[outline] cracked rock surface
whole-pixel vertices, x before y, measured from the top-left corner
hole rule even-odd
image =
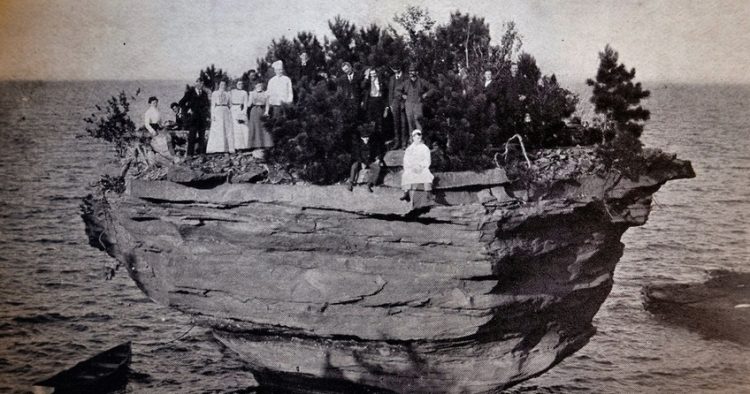
[[[437,191],[433,204],[417,207],[400,201],[398,188],[378,187],[372,194],[360,187],[349,193],[344,186],[229,184],[200,189],[165,181],[131,180],[126,194],[86,199],[83,216],[92,245],[103,249],[121,263],[142,290],[155,301],[190,314],[198,323],[211,327],[219,340],[242,356],[261,385],[281,388],[287,392],[401,392],[460,393],[495,392],[542,373],[585,345],[596,330],[590,323],[612,287],[614,268],[624,249],[619,239],[628,227],[644,224],[650,211],[651,196],[667,180],[694,176],[689,163],[671,158],[657,162],[636,181],[604,173],[580,173],[532,187],[512,183],[502,174],[480,176],[475,184],[451,180],[453,188]]]

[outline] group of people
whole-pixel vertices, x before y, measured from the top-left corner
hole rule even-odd
[[[418,76],[416,67],[410,66],[406,77],[399,66],[390,67],[394,74],[386,79],[374,69],[367,69],[362,77],[357,77],[351,64],[345,61],[341,66],[342,75],[335,80],[336,88],[341,90],[358,124],[369,122],[372,135],[353,135],[352,160],[348,189],[352,190],[361,169],[370,168],[367,186],[369,192],[378,181],[383,164],[383,157],[387,149],[404,149],[402,185],[405,192],[402,200],[410,200],[409,191],[421,184],[424,190],[430,190],[433,177],[429,170],[430,162],[430,151],[422,141],[422,101],[435,92],[431,84]],[[174,121],[162,122],[156,97],[149,98],[149,107],[144,116],[144,125],[153,137],[152,145],[157,152],[174,156],[174,148],[171,142],[171,135],[163,130],[184,129],[188,131],[187,137],[186,156],[252,150],[260,153],[273,146],[273,138],[263,125],[263,117],[282,115],[285,105],[293,102],[294,96],[291,79],[285,74],[283,62],[279,60],[272,64],[274,75],[268,82],[266,92],[262,81],[250,77],[254,89],[248,93],[242,81],[237,81],[236,88],[227,92],[227,81],[222,80],[209,96],[199,78],[186,92],[181,100],[170,105],[175,117]],[[300,55],[301,73],[313,79],[320,76],[308,62],[307,53]],[[388,118],[392,119],[393,139],[385,141],[385,123]]]
[[[237,81],[235,90],[227,91],[227,81],[223,80],[219,82],[216,90],[209,95],[204,88],[202,80],[198,79],[192,87],[186,90],[181,100],[170,105],[175,117],[174,121],[162,122],[161,115],[158,109],[158,97],[149,97],[149,107],[144,115],[144,126],[154,138],[152,144],[157,151],[161,150],[162,141],[167,140],[169,153],[174,156],[174,149],[171,140],[171,134],[160,131],[169,130],[184,129],[188,131],[187,138],[186,155],[221,153],[232,153],[243,150],[253,150],[261,154],[264,150],[273,146],[273,140],[263,123],[263,117],[279,113],[282,105],[293,101],[293,95],[291,81],[283,72],[283,64],[279,62],[273,64],[276,74],[268,83],[268,90],[264,90],[263,81],[254,81],[253,91],[245,92],[243,81]]]

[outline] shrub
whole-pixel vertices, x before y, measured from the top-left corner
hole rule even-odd
[[[128,99],[128,95],[123,90],[116,96],[112,96],[104,106],[96,105],[97,113],[93,113],[88,117],[83,119],[89,125],[86,129],[89,135],[95,138],[99,138],[114,144],[117,155],[121,158],[125,157],[128,146],[144,138],[140,133],[137,133],[135,124],[129,116],[130,106]],[[129,98],[134,101],[141,90],[138,89],[134,95]]]

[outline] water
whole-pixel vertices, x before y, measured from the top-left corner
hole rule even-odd
[[[70,366],[90,354],[126,340],[133,340],[135,378],[128,384],[127,392],[165,392],[196,393],[237,391],[256,384],[247,370],[233,355],[216,344],[205,329],[191,327],[187,317],[150,302],[121,270],[112,281],[105,281],[103,268],[110,258],[87,245],[78,205],[100,173],[113,165],[108,147],[85,136],[83,117],[117,91],[142,89],[133,113],[143,113],[147,96],[158,95],[163,113],[181,96],[184,82],[94,82],[0,83],[0,140],[4,143],[0,162],[0,392],[26,392],[30,383]],[[697,179],[670,182],[656,196],[656,206],[646,226],[628,230],[623,239],[626,249],[615,275],[615,287],[593,322],[600,329],[589,345],[548,373],[519,386],[512,392],[593,393],[695,392],[750,392],[750,348],[719,340],[707,339],[680,327],[665,325],[643,310],[639,292],[642,284],[652,281],[703,281],[706,268],[748,269],[750,216],[750,86],[723,86],[671,85],[652,88],[652,98],[646,103],[653,113],[643,138],[647,145],[661,147],[693,162]]]

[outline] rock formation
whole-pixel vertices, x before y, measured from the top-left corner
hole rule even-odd
[[[495,392],[542,373],[584,346],[595,331],[591,321],[612,287],[614,268],[624,249],[619,239],[628,227],[644,224],[650,211],[651,196],[668,180],[695,176],[689,164],[659,152],[652,153],[647,170],[635,181],[582,160],[593,153],[580,150],[535,161],[550,176],[542,182],[510,181],[500,168],[484,174],[439,174],[434,202],[415,206],[399,201],[400,190],[383,185],[371,193],[360,187],[349,193],[344,186],[225,184],[202,189],[167,181],[130,180],[126,193],[87,198],[83,215],[92,245],[103,249],[125,266],[136,283],[152,300],[192,315],[197,323],[211,327],[218,339],[245,359],[261,385],[299,392],[399,392],[462,393]],[[567,172],[565,163],[577,163]]]
[[[707,337],[734,341],[746,345],[750,345],[750,285],[750,273],[743,273],[719,270],[710,272],[710,278],[704,283],[656,283],[645,286],[642,291],[646,308],[667,321],[693,329]]]

